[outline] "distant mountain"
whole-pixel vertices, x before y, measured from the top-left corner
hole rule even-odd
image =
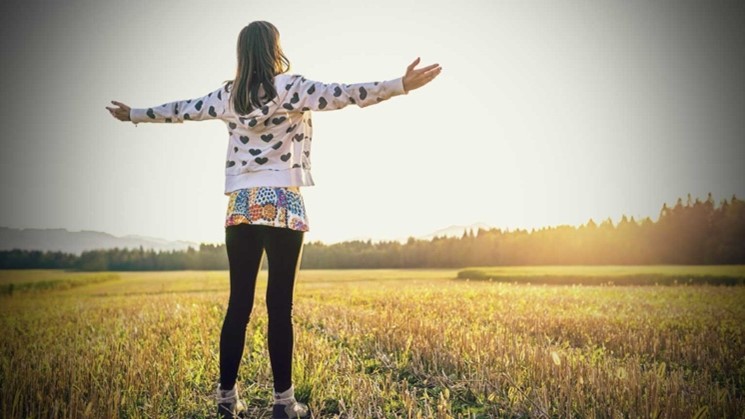
[[[436,237],[460,237],[466,232],[471,231],[475,234],[478,232],[479,228],[487,230],[491,229],[492,227],[483,223],[476,223],[466,226],[454,225],[438,230],[430,234],[423,236],[418,237],[418,239],[426,240],[430,240]]]
[[[141,246],[145,249],[152,249],[157,251],[184,250],[190,246],[196,249],[200,248],[198,243],[183,241],[170,241],[158,238],[134,235],[119,237],[103,232],[85,230],[77,232],[60,229],[20,229],[4,227],[0,227],[0,250],[7,250],[18,249],[25,250],[58,251],[79,255],[86,250],[120,248],[137,248]]]
[[[84,250],[123,248],[137,249],[141,246],[145,249],[152,249],[157,251],[186,250],[189,246],[199,249],[199,243],[184,241],[171,241],[159,238],[136,235],[130,235],[119,237],[103,232],[85,230],[77,232],[61,229],[37,229],[33,228],[21,229],[0,227],[0,251],[15,249],[49,251],[60,251],[80,255]],[[461,237],[465,231],[472,230],[475,234],[479,228],[488,229],[492,227],[482,223],[477,223],[465,226],[454,225],[440,229],[427,235],[415,237],[416,239],[428,241],[435,237]],[[393,239],[404,244],[410,236]],[[369,238],[360,238],[342,240],[347,241],[359,240],[366,241]]]
[[[448,227],[440,229],[425,235],[416,236],[412,235],[389,239],[384,239],[384,241],[396,241],[402,243],[406,243],[411,236],[418,240],[430,241],[435,237],[454,237],[458,238],[462,236],[464,232],[471,231],[471,229],[475,235],[477,233],[479,228],[487,230],[495,228],[483,223],[475,223],[466,226],[456,225],[452,225]],[[358,237],[351,238],[334,242],[335,243],[350,241],[369,241],[376,242],[381,240],[359,235]]]

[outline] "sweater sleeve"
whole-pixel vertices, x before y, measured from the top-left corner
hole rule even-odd
[[[398,95],[407,94],[404,89],[402,78],[395,79],[379,82],[370,82],[350,84],[332,83],[324,83],[307,79],[299,76],[294,82],[286,87],[289,91],[282,106],[286,110],[300,110],[325,111],[341,109],[351,104],[357,105],[362,108],[378,103]]]
[[[213,91],[204,96],[196,98],[165,103],[159,106],[144,108],[130,108],[130,121],[136,125],[141,122],[182,123],[186,120],[198,121],[221,118],[226,111],[227,97],[226,86],[221,86],[220,88]]]

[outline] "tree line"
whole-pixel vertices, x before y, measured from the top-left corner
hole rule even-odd
[[[525,265],[576,265],[715,264],[745,264],[745,202],[733,195],[730,201],[724,200],[716,207],[710,192],[706,200],[688,198],[685,205],[680,197],[672,208],[663,204],[656,222],[647,217],[639,221],[624,215],[616,225],[608,218],[599,224],[592,220],[578,227],[566,225],[527,230],[480,229],[466,232],[460,237],[436,237],[430,240],[410,239],[404,243],[393,241],[348,241],[330,245],[317,241],[304,244],[302,269],[390,268],[461,268],[470,266]],[[115,249],[84,251],[80,256],[59,252],[18,250],[0,251],[0,269],[54,268],[89,271],[192,270],[218,270],[229,269],[225,245],[200,244],[199,249],[190,248],[180,251],[159,251],[139,249]]]

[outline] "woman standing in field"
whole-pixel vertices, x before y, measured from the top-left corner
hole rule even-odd
[[[217,386],[218,417],[231,417],[245,414],[246,406],[239,398],[236,380],[245,341],[245,332],[253,306],[255,285],[263,251],[267,253],[269,274],[266,296],[268,315],[268,347],[274,380],[273,418],[307,417],[308,407],[296,401],[291,376],[293,337],[292,309],[294,284],[301,258],[304,232],[310,229],[299,187],[313,185],[310,156],[312,140],[311,111],[337,110],[353,104],[363,108],[424,86],[442,72],[438,63],[417,69],[418,58],[407,67],[404,77],[386,81],[352,84],[320,83],[289,72],[289,62],[281,50],[278,30],[269,22],[255,21],[243,28],[238,37],[236,77],[205,96],[146,108],[132,108],[120,102],[111,101],[117,107],[106,107],[120,121],[173,123],[218,119],[225,123],[229,133],[226,167],[225,194],[230,197],[224,226],[230,273],[230,297],[220,336],[220,381]]]

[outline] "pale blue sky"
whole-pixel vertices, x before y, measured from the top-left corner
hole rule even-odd
[[[656,219],[662,204],[690,194],[703,198],[711,191],[717,201],[745,193],[742,159],[745,154],[745,92],[740,74],[745,74],[743,7],[734,2],[691,2],[483,1],[479,2],[323,1],[314,2],[94,1],[41,2],[34,0],[2,5],[2,155],[0,165],[3,226],[105,231],[117,235],[136,234],[201,242],[222,242],[227,197],[223,195],[224,158],[228,136],[221,121],[190,122],[180,125],[120,123],[104,109],[112,98],[138,108],[204,95],[234,75],[236,39],[241,29],[252,20],[269,20],[277,26],[293,71],[323,82],[363,82],[400,77],[413,58],[443,65],[443,73],[428,87],[368,108],[314,114],[313,175],[317,186],[303,189],[311,225],[307,240],[336,241],[353,238],[391,239],[424,234],[454,224],[482,223],[508,229],[584,223],[590,218],[618,220],[623,214]]]

